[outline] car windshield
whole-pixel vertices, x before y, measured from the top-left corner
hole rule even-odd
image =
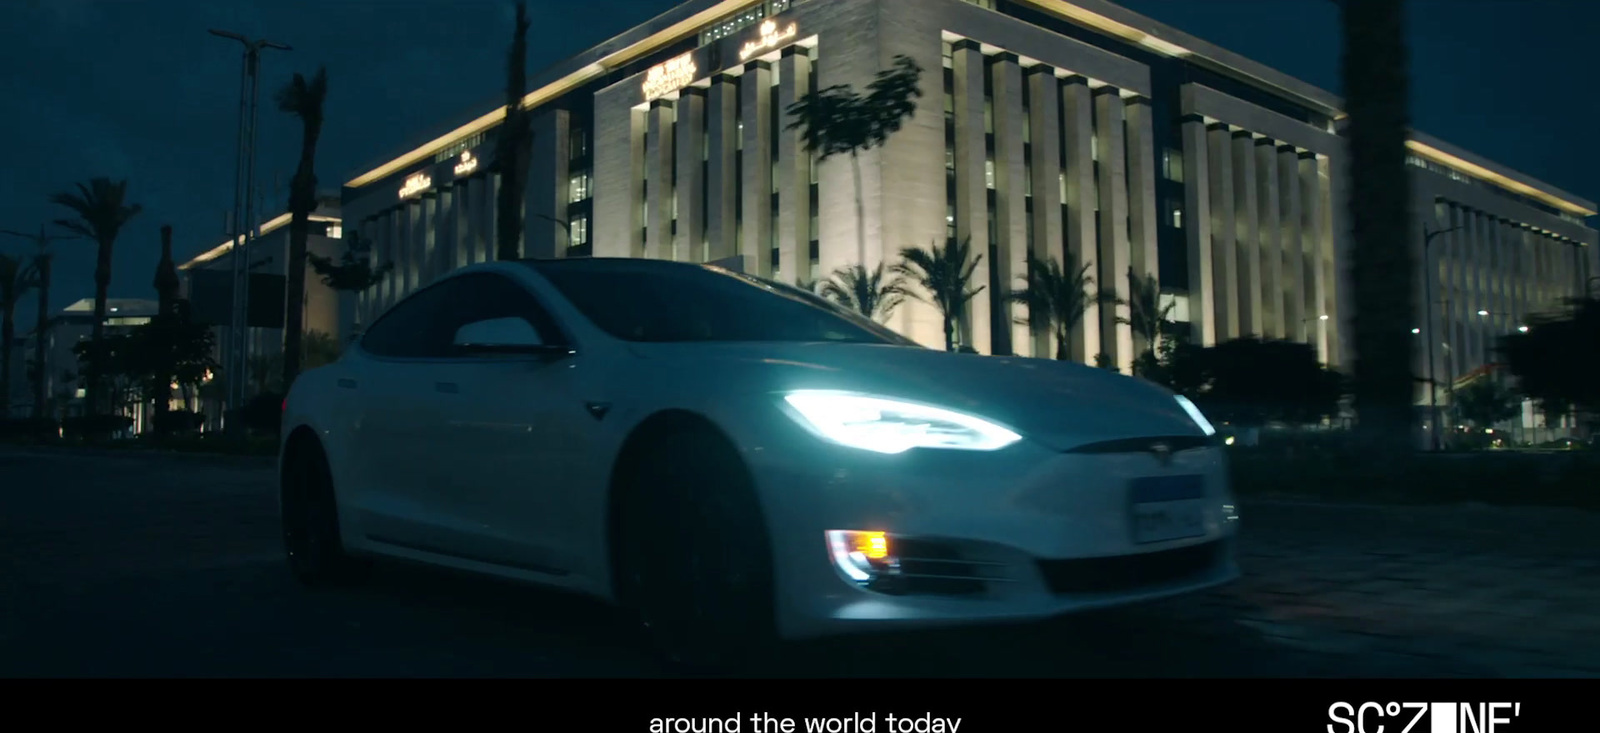
[[[796,287],[715,267],[647,260],[605,259],[574,259],[528,263],[594,324],[616,338],[638,342],[852,342],[917,346],[914,342],[870,320]]]

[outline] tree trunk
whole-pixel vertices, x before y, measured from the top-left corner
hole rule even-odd
[[[1408,131],[1408,84],[1403,0],[1344,0],[1342,7],[1344,38],[1344,82],[1347,108],[1351,190],[1348,202],[1353,232],[1352,281],[1354,285],[1355,396],[1359,431],[1370,448],[1397,459],[1412,452],[1415,395],[1411,362],[1415,262],[1409,237],[1410,182],[1405,160]]]
[[[943,324],[944,334],[947,351],[955,352],[954,326],[954,317],[948,313],[943,316]]]
[[[288,259],[286,265],[284,337],[283,346],[282,387],[286,394],[300,372],[303,341],[308,239],[309,233],[309,215],[316,208],[315,183],[313,168],[317,131],[306,130],[299,167],[292,180],[291,216]]]
[[[48,307],[51,276],[51,255],[42,252],[36,260],[38,269],[39,281],[38,289],[39,295],[35,339],[36,345],[34,385],[34,418],[39,419],[46,417],[48,396],[47,391],[48,365],[47,350],[48,341],[47,334],[49,319]]]
[[[1069,349],[1069,345],[1070,331],[1063,329],[1057,336],[1057,344],[1055,356],[1055,360],[1070,360]]]
[[[109,285],[111,278],[112,252],[113,242],[109,240],[101,240],[98,245],[97,264],[94,276],[96,288],[91,336],[91,342],[96,351],[96,357],[90,361],[86,376],[87,381],[85,389],[85,413],[89,415],[98,415],[101,408],[102,372],[105,356],[102,352],[105,342],[104,328],[108,304]]]
[[[9,418],[13,342],[15,329],[14,320],[14,309],[8,305],[0,316],[0,420]]]
[[[855,197],[858,237],[858,261],[863,267],[867,267],[866,254],[867,247],[866,242],[862,174],[857,151],[851,150],[851,157],[853,176],[855,187]]]

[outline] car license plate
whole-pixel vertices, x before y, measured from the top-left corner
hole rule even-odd
[[[1168,541],[1203,536],[1205,532],[1204,522],[1203,481],[1202,476],[1164,476],[1136,479],[1130,486],[1130,523],[1133,541],[1138,544]]]

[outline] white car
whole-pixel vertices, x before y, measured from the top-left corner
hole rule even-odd
[[[579,591],[635,610],[667,648],[686,659],[762,648],[761,642],[901,627],[1025,620],[1150,600],[1215,587],[1238,577],[1232,546],[1237,521],[1223,452],[1209,423],[1191,403],[1154,384],[1077,363],[932,351],[802,290],[714,267],[654,260],[588,258],[490,263],[467,267],[405,298],[377,320],[338,362],[300,376],[284,403],[280,486],[288,564],[305,584],[320,586],[356,581],[372,557],[397,558]]]

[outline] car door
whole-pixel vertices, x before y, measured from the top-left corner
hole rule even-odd
[[[428,504],[427,488],[436,469],[430,458],[430,446],[437,438],[436,426],[422,417],[432,397],[431,371],[440,359],[451,356],[453,284],[448,279],[407,296],[369,328],[357,346],[357,366],[337,386],[348,395],[352,418],[349,481],[355,489],[348,498],[356,510],[360,529],[367,540],[413,548],[430,543],[436,509]]]
[[[571,502],[570,466],[589,452],[585,446],[597,423],[580,397],[585,373],[574,343],[534,295],[510,277],[496,273],[477,273],[460,278],[465,282],[458,301],[456,330],[501,319],[521,319],[545,348],[537,352],[466,350],[438,368],[439,385],[430,413],[443,430],[439,453],[444,479],[432,488],[454,510],[449,529],[453,544],[468,559],[556,575],[572,572],[570,550],[576,523]]]

